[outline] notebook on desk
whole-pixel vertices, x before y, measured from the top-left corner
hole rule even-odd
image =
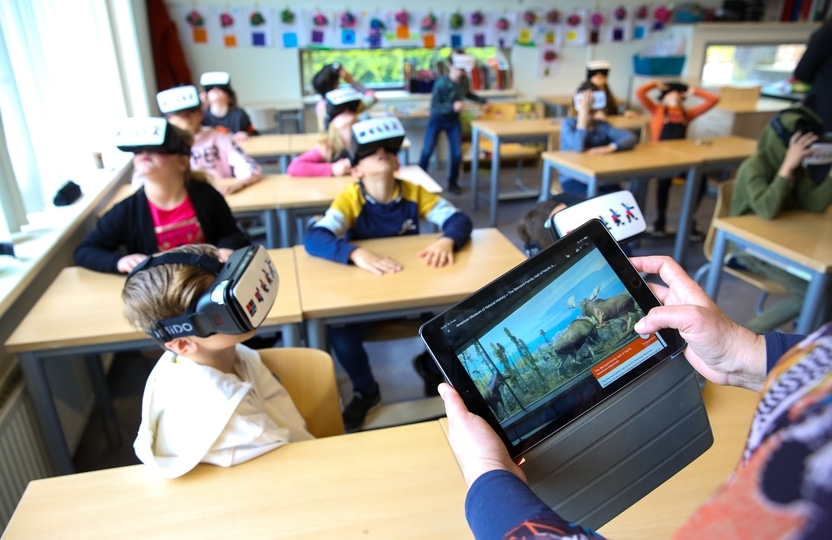
[[[533,490],[565,518],[597,529],[691,462],[714,442],[696,375],[681,353],[685,345],[677,331],[666,330],[642,336],[633,332],[632,325],[659,303],[601,222],[592,220],[423,326],[419,333],[448,381],[456,388],[471,411],[483,417],[493,427],[515,459],[524,458],[523,469]]]

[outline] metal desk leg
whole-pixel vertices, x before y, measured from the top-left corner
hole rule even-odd
[[[471,150],[472,154],[471,167],[471,193],[473,201],[472,208],[475,212],[478,208],[478,168],[479,144],[480,132],[478,127],[472,127],[472,145]]]
[[[265,210],[262,216],[264,222],[267,248],[272,249],[279,247],[279,234],[280,232],[277,220],[276,211],[274,210]]]
[[[287,171],[289,162],[289,156],[285,155],[281,155],[279,158],[280,168],[281,166],[281,173],[286,175]]]
[[[598,193],[598,180],[593,176],[588,178],[587,187],[587,198],[595,197]]]
[[[689,242],[689,234],[691,229],[695,204],[701,181],[698,171],[698,167],[694,166],[688,170],[686,181],[684,197],[682,202],[679,226],[675,242],[674,253],[674,258],[680,265],[684,265],[685,252]]]
[[[551,189],[551,185],[552,169],[554,168],[550,162],[544,160],[543,165],[543,173],[541,185],[541,192],[538,201],[542,202],[547,200],[550,194]]]
[[[307,347],[327,351],[326,334],[326,323],[321,319],[311,319],[306,321],[307,333]]]
[[[19,359],[38,424],[53,471],[57,475],[72,474],[74,469],[71,456],[49,386],[44,366],[33,352],[18,353]]]
[[[492,139],[492,146],[491,173],[490,177],[489,214],[489,227],[496,227],[497,223],[497,208],[499,201],[499,181],[500,159],[500,138],[497,136]]]
[[[280,208],[269,213],[277,214],[274,218],[277,222],[275,226],[279,227],[280,243],[279,247],[287,248],[292,246],[292,221],[288,209]]]
[[[100,355],[93,354],[89,354],[84,356],[87,369],[91,382],[96,401],[96,404],[102,417],[108,443],[111,448],[118,447],[121,443],[121,435],[116,417],[116,415]]]
[[[727,249],[727,234],[722,229],[716,229],[716,236],[713,249],[712,257],[709,268],[705,290],[709,297],[716,302],[716,297],[718,293],[719,289],[722,271],[722,261],[724,260]]]
[[[301,345],[299,325],[295,323],[281,325],[282,340],[285,347],[300,347]]]
[[[815,330],[817,315],[824,305],[825,295],[830,279],[830,274],[815,271],[807,289],[803,307],[799,316],[796,328],[797,333],[806,335]]]

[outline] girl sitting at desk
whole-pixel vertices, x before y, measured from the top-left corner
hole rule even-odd
[[[292,176],[303,177],[317,177],[340,176],[348,175],[350,170],[350,163],[348,155],[348,150],[351,138],[352,127],[358,120],[358,112],[361,106],[362,95],[351,88],[332,90],[326,94],[325,134],[322,135],[318,146],[294,158],[290,163],[287,169],[287,173]]]
[[[578,116],[564,119],[561,125],[560,150],[583,152],[596,155],[602,155],[633,148],[636,143],[636,137],[632,132],[611,126],[606,120],[603,112],[606,105],[606,94],[593,84],[586,82],[579,86],[574,97],[574,104]],[[587,197],[587,187],[583,182],[561,176],[560,181],[563,191],[583,198]],[[601,185],[598,190],[601,194],[619,191],[621,187],[610,185]]]
[[[218,183],[216,188],[224,195],[236,192],[262,179],[262,168],[251,158],[226,134],[202,125],[203,114],[197,90],[194,86],[182,86],[157,93],[157,101],[160,110],[173,125],[190,133],[193,137],[193,144],[191,150],[191,165],[193,169],[207,172],[217,180],[232,179],[236,181]],[[134,184],[141,180],[138,174],[134,179]]]
[[[207,243],[219,248],[220,257],[225,260],[233,250],[249,245],[249,240],[239,228],[223,196],[212,187],[205,172],[191,170],[190,161],[192,136],[161,118],[135,118],[129,120],[117,135],[117,145],[120,150],[134,153],[133,164],[136,171],[145,179],[142,187],[104,214],[75,250],[74,257],[76,264],[97,272],[128,273],[149,255],[186,244]]]

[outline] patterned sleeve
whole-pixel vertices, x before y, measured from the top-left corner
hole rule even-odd
[[[246,181],[249,183],[257,182],[262,176],[262,168],[254,159],[250,157],[233,141],[228,138],[228,142],[230,145],[227,155],[229,163],[237,180]]]

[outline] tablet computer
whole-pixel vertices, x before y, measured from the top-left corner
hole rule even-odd
[[[498,434],[514,459],[520,458],[529,485],[541,499],[566,518],[597,529],[695,459],[711,446],[713,438],[695,372],[680,355],[685,343],[674,329],[641,336],[633,331],[633,324],[659,303],[600,220],[591,220],[426,324],[419,331],[428,350],[470,410],[484,418]]]

